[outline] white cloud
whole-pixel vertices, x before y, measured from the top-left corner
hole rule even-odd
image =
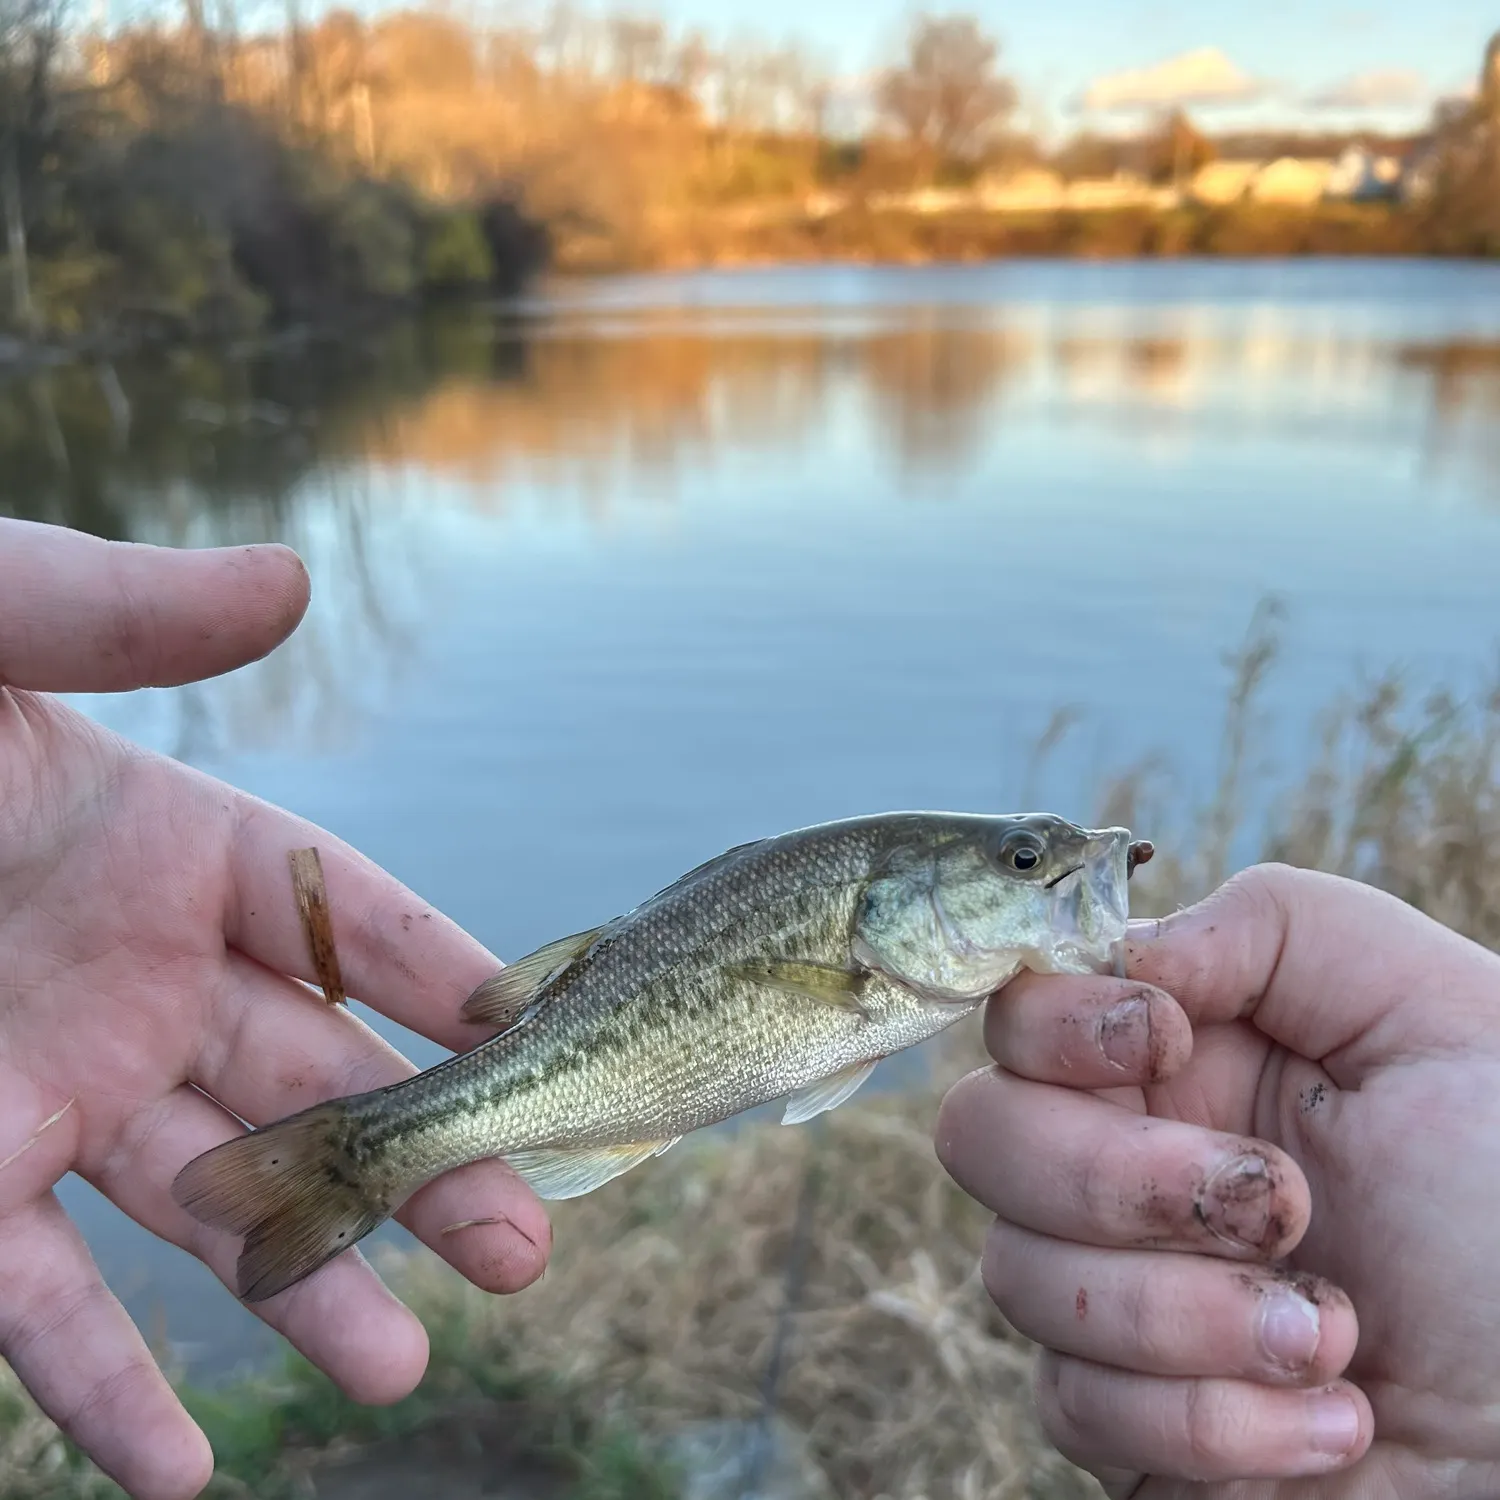
[[[1372,70],[1349,77],[1312,96],[1309,103],[1318,108],[1353,110],[1370,110],[1417,105],[1428,102],[1431,96],[1427,81],[1421,73],[1410,69],[1392,68]]]
[[[1244,72],[1218,48],[1203,47],[1166,60],[1151,67],[1129,70],[1102,77],[1089,84],[1081,103],[1090,110],[1123,110],[1161,108],[1199,104],[1245,102],[1265,95],[1267,86]]]

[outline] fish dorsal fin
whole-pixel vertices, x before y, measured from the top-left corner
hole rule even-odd
[[[816,1083],[798,1090],[787,1097],[782,1123],[788,1125],[802,1123],[825,1111],[832,1110],[852,1096],[867,1081],[877,1064],[878,1059],[845,1068]]]
[[[725,850],[683,873],[644,902],[643,906],[652,905],[689,884],[696,883],[716,870],[729,864],[747,851],[768,841],[763,838],[746,841]]]
[[[729,972],[739,978],[811,999],[835,1008],[866,1014],[861,998],[869,976],[865,972],[849,970],[806,960],[754,959],[728,966]]]
[[[538,1197],[550,1200],[565,1199],[584,1195],[670,1148],[680,1137],[614,1146],[523,1150],[510,1153],[504,1160],[526,1180]]]
[[[541,987],[560,969],[582,955],[604,930],[600,927],[556,940],[519,959],[477,987],[466,1000],[461,1010],[462,1018],[472,1022],[508,1026],[515,1022],[535,998]]]

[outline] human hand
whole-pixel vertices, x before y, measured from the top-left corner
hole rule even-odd
[[[968,1076],[944,1100],[937,1133],[938,1155],[961,1187],[998,1214],[984,1254],[984,1283],[1009,1322],[1040,1345],[1037,1404],[1048,1439],[1119,1497],[1197,1496],[1201,1500],[1479,1499],[1500,1494],[1500,1309],[1489,1275],[1500,1262],[1500,959],[1376,889],[1310,872],[1269,865],[1244,872],[1200,905],[1159,923],[1131,924],[1126,979],[1021,976],[989,1005],[985,1041],[998,1066]]]
[[[315,844],[321,852],[343,972],[350,994],[450,1048],[467,1049],[478,1038],[458,1016],[464,996],[501,965],[478,944],[346,845],[299,819],[114,736],[46,694],[177,684],[213,676],[263,656],[294,630],[307,605],[308,579],[297,557],[279,546],[190,552],[112,544],[56,528],[0,519],[0,1352],[52,1418],[137,1500],[182,1500],[201,1491],[213,1468],[207,1441],[180,1405],[51,1189],[68,1170],[77,1172],[153,1233],[193,1253],[233,1287],[238,1241],[206,1229],[173,1202],[170,1183],[186,1161],[236,1134],[314,1103],[409,1077],[414,1068],[353,1015],[295,981],[314,979],[290,883],[288,851]],[[354,1250],[254,1310],[358,1401],[398,1401],[419,1382],[428,1357],[425,1331]],[[444,1176],[414,1196],[396,1217],[472,1281],[495,1292],[517,1291],[542,1273],[551,1240],[547,1217],[531,1190],[501,1162],[483,1162]]]

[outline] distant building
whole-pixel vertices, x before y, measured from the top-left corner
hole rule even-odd
[[[1094,211],[1135,207],[1165,208],[1174,204],[1178,196],[1172,188],[1157,188],[1144,178],[1130,173],[1120,172],[1109,178],[1081,178],[1066,184],[1064,207],[1080,211]]]
[[[976,196],[980,207],[991,212],[1041,212],[1054,211],[1063,206],[1067,185],[1059,173],[1043,168],[1028,168],[1008,173],[990,173],[982,177],[976,185]]]
[[[1257,202],[1301,206],[1309,206],[1323,200],[1336,164],[1328,159],[1282,157],[1262,167],[1254,176],[1249,189],[1249,196]]]
[[[1200,203],[1219,207],[1245,198],[1262,164],[1256,161],[1225,160],[1211,162],[1200,168],[1194,175],[1189,185],[1187,196]]]
[[[1051,169],[1029,168],[1010,173],[985,176],[975,187],[976,205],[990,212],[1012,212],[1099,211],[1137,207],[1162,208],[1173,206],[1178,196],[1171,188],[1159,188],[1134,173],[1118,172],[1109,177],[1080,177],[1070,181]]]
[[[1397,196],[1402,177],[1402,161],[1389,153],[1378,153],[1363,145],[1351,145],[1333,164],[1324,191],[1327,198],[1354,202],[1389,201]]]

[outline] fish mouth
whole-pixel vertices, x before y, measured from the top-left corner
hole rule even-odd
[[[1080,964],[1092,969],[1119,968],[1129,905],[1128,880],[1140,855],[1132,856],[1133,840],[1129,830],[1122,828],[1090,830],[1081,861],[1047,884],[1052,906],[1052,925],[1057,953],[1070,967]]]

